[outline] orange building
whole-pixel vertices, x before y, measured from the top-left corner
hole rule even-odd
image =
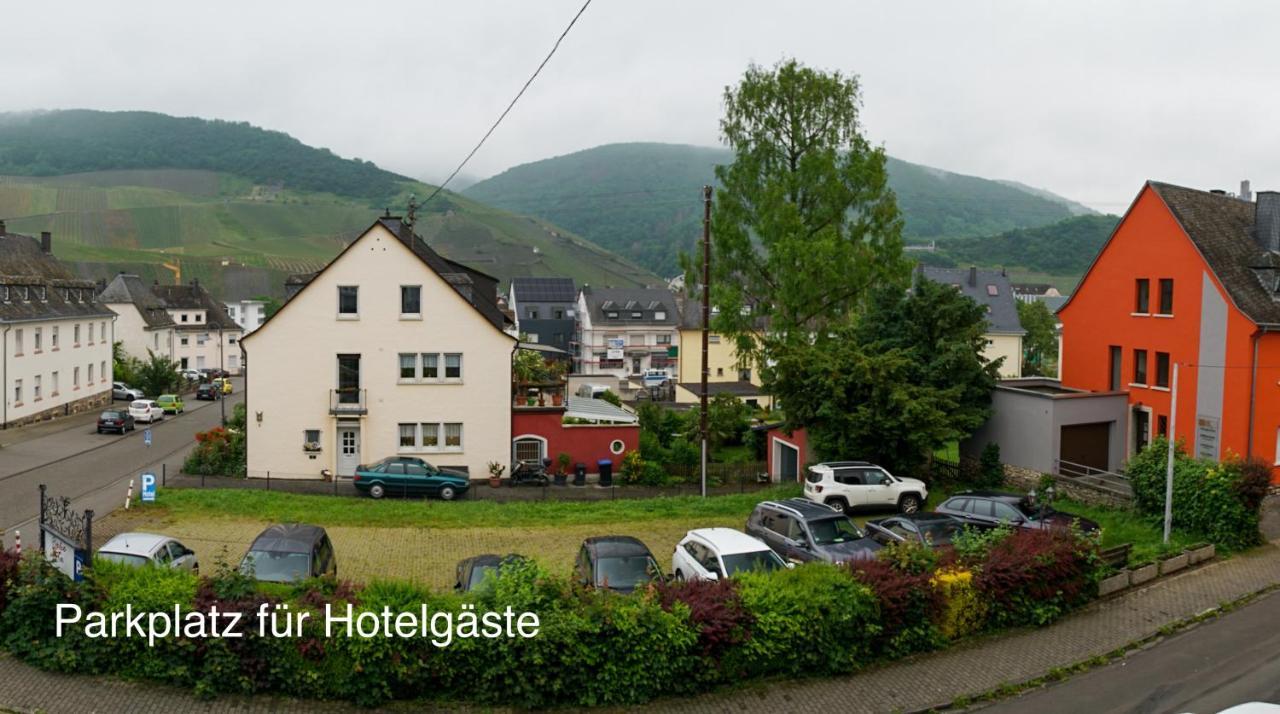
[[[1232,454],[1258,456],[1276,465],[1280,449],[1280,192],[1259,192],[1256,203],[1220,192],[1206,192],[1148,181],[1095,259],[1072,297],[1057,313],[1062,326],[1061,379],[1063,386],[1099,392],[1128,392],[1127,454],[1131,454],[1170,429],[1174,365],[1178,367],[1178,406],[1173,432],[1195,456],[1220,459]]]

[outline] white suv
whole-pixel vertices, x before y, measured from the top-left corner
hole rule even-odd
[[[857,509],[881,509],[894,508],[904,513],[914,513],[921,509],[928,495],[927,487],[921,480],[896,477],[880,466],[865,461],[821,462],[809,468],[804,489],[804,496],[810,500],[848,512]]]
[[[672,557],[672,569],[677,580],[716,580],[750,570],[770,571],[791,567],[784,561],[763,541],[731,528],[717,527],[691,530],[677,545]]]

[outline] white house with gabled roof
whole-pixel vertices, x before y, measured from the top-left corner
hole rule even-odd
[[[505,331],[508,320],[497,304],[497,279],[438,255],[399,218],[385,217],[378,220],[323,269],[314,275],[291,277],[292,296],[268,321],[242,340],[246,367],[248,473],[250,477],[321,478],[327,471],[343,477],[352,475],[357,466],[393,456],[415,456],[441,467],[464,467],[474,479],[486,476],[488,462],[511,463],[511,358],[517,340]]]

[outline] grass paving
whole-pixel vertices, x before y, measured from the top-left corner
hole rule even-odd
[[[203,569],[210,570],[219,559],[237,563],[254,537],[268,524],[301,521],[324,526],[335,544],[340,577],[363,582],[392,579],[413,581],[439,590],[451,588],[456,562],[472,555],[515,552],[537,559],[555,572],[569,573],[580,542],[588,536],[612,534],[633,536],[645,543],[668,571],[673,548],[689,529],[719,526],[741,529],[753,506],[761,500],[799,495],[797,486],[763,492],[714,497],[704,500],[693,496],[592,502],[527,502],[384,500],[217,489],[171,489],[164,492],[159,503],[119,511],[95,523],[95,534],[101,543],[116,533],[131,531],[159,532],[174,537],[198,553]]]

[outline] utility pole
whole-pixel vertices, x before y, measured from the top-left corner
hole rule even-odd
[[[225,371],[225,362],[223,352],[224,337],[223,328],[219,325],[218,332],[219,346],[218,350],[219,362],[219,371]],[[225,395],[220,384],[218,389],[219,393],[219,401],[221,416],[221,426],[225,427],[227,424],[225,409]],[[224,379],[224,383],[229,383],[230,378],[229,374]]]
[[[707,495],[707,476],[709,427],[708,422],[709,332],[710,308],[710,263],[711,259],[710,232],[712,188],[707,184],[703,189],[704,208],[703,245],[701,364],[700,417],[701,447],[701,494],[704,499]]]
[[[1169,544],[1171,528],[1175,454],[1179,367],[1178,363],[1174,361],[1172,379],[1170,425],[1168,432],[1168,445],[1163,533],[1163,544]]]

